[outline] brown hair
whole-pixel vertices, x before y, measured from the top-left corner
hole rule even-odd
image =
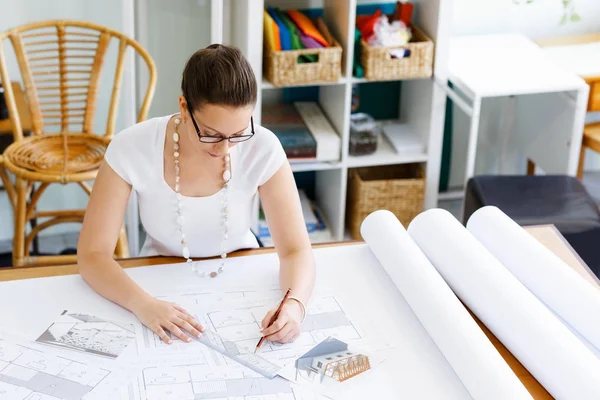
[[[238,48],[217,44],[213,44],[194,53],[189,59],[184,69],[181,86],[182,92],[188,103],[188,110],[196,110],[206,104],[214,104],[239,107],[255,104],[257,99],[257,85],[254,73],[249,63]]]

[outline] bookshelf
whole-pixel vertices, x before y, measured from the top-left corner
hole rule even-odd
[[[312,91],[313,97],[341,138],[341,152],[339,162],[318,162],[291,164],[295,173],[314,173],[314,198],[332,232],[332,240],[344,240],[348,170],[352,168],[409,163],[424,163],[426,174],[425,208],[437,207],[446,96],[443,86],[438,83],[447,81],[447,59],[452,13],[452,0],[414,0],[413,22],[434,41],[434,76],[430,78],[383,82],[388,88],[393,87],[399,104],[395,121],[401,123],[401,129],[418,135],[424,144],[425,152],[397,152],[383,135],[380,139],[377,151],[372,155],[358,156],[349,155],[351,101],[354,86],[375,85],[368,80],[352,77],[352,62],[354,54],[354,30],[357,11],[381,6],[392,7],[396,3],[368,0],[251,0],[240,2],[233,0],[213,0],[210,6],[215,7],[211,14],[211,41],[234,45],[241,49],[249,60],[258,78],[259,88],[258,101],[254,116],[256,122],[260,125],[262,105],[275,103]],[[283,88],[275,87],[263,77],[262,53],[263,49],[263,9],[267,6],[289,9],[310,10],[321,14],[332,34],[343,48],[342,65],[342,75],[338,81],[324,84],[296,85]]]

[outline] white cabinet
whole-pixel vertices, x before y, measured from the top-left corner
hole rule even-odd
[[[212,37],[217,41],[239,47],[250,61],[259,80],[259,99],[255,113],[255,121],[260,124],[261,108],[265,104],[281,101],[285,91],[296,90],[276,88],[263,78],[263,10],[267,5],[284,9],[322,9],[323,17],[333,35],[343,48],[342,77],[338,82],[319,86],[316,100],[342,139],[342,153],[339,162],[329,163],[294,164],[294,171],[315,171],[315,199],[333,233],[333,240],[343,240],[345,231],[345,216],[348,168],[421,162],[426,166],[426,185],[425,208],[437,207],[437,201],[446,96],[442,87],[447,78],[447,65],[448,45],[452,15],[452,0],[414,0],[413,22],[434,41],[434,76],[430,78],[403,80],[397,94],[400,98],[399,119],[403,129],[417,135],[422,139],[425,150],[414,153],[397,153],[385,139],[381,141],[375,154],[364,156],[352,156],[348,155],[352,88],[354,84],[371,85],[364,79],[352,78],[352,62],[354,54],[354,32],[357,7],[376,6],[384,2],[353,0],[213,0],[220,5],[217,11],[211,13]],[[222,30],[216,29],[220,25]]]

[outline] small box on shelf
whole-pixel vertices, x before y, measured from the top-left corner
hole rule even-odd
[[[349,155],[354,156],[359,156],[372,154],[377,150],[380,134],[380,129],[379,125],[370,115],[363,113],[351,114],[350,121],[350,132]]]
[[[310,19],[300,11],[294,10],[285,11],[268,7],[264,12],[263,67],[265,77],[273,86],[280,87],[303,84],[313,84],[337,82],[341,79],[343,48],[331,34],[322,18]]]
[[[427,161],[427,151],[422,138],[412,129],[410,124],[402,123],[397,120],[376,120],[364,113],[351,114],[348,160],[347,164],[348,168],[411,163]]]
[[[424,154],[426,151],[426,147],[420,137],[414,131],[407,129],[406,125],[399,122],[390,122],[382,124],[382,131],[384,135],[398,154],[408,155],[413,154]]]
[[[431,77],[433,73],[434,43],[424,32],[412,23],[413,4],[397,1],[393,13],[389,15],[384,14],[381,9],[369,15],[358,15],[356,22],[354,72],[357,81],[382,81],[424,78]]]

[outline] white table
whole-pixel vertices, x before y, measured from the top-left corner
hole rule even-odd
[[[588,39],[596,41],[567,44],[568,43],[551,45],[544,46],[545,41],[540,43],[546,53],[547,53],[558,63],[585,79],[600,76],[600,34],[595,37]]]
[[[505,134],[502,152],[506,151],[509,135],[529,136],[523,139],[522,146],[528,157],[548,173],[576,174],[589,89],[584,80],[558,63],[530,39],[520,34],[494,34],[494,35],[460,36],[451,39],[449,58],[449,81],[444,83],[447,94],[471,119],[469,131],[465,183],[474,174],[480,119],[481,104],[484,98],[511,97],[511,103],[504,121]],[[527,115],[518,117],[515,96],[564,92],[565,97],[558,97],[560,105],[536,101],[527,107]],[[514,125],[517,120],[525,120],[526,130]]]

